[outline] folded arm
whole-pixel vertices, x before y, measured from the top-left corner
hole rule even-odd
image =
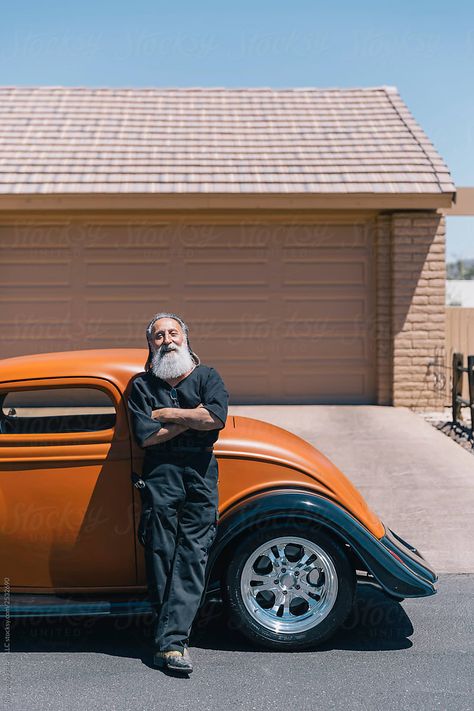
[[[152,445],[159,444],[163,443],[175,437],[190,428],[188,426],[180,424],[168,423],[170,424],[163,425],[159,431],[153,434],[145,440],[142,444],[143,447],[147,447]]]
[[[171,424],[175,424],[183,426],[187,429],[202,430],[208,430],[219,429],[223,427],[223,422],[215,415],[200,403],[196,408],[187,409],[183,408],[161,408],[152,411],[152,417],[158,420],[162,423]]]

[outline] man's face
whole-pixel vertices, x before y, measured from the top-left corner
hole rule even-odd
[[[153,355],[151,362],[151,369],[156,376],[166,380],[175,379],[191,371],[195,365],[188,347],[186,336],[180,324],[172,318],[163,318],[156,321],[153,327],[152,343]]]
[[[173,350],[179,350],[185,341],[185,337],[182,329],[179,323],[173,319],[169,318],[163,318],[156,321],[153,327],[153,335],[152,340],[155,353],[158,348],[161,356],[166,352]]]

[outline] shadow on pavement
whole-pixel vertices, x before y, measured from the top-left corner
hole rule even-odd
[[[103,618],[85,617],[12,619],[10,629],[10,652],[93,652],[140,659],[146,664],[150,663],[153,620],[152,614],[143,617]],[[354,609],[350,616],[334,636],[313,651],[324,651],[337,649],[367,651],[404,649],[412,646],[409,636],[414,632],[410,619],[400,603],[390,599],[377,590],[367,586],[358,588]],[[256,649],[241,633],[238,626],[226,617],[222,603],[217,600],[207,602],[200,610],[194,622],[189,647],[233,651],[265,651]]]

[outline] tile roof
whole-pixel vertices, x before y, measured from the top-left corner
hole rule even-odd
[[[0,194],[155,193],[397,193],[442,194],[456,191],[447,167],[406,106],[395,87],[274,89],[268,88],[229,89],[221,88],[166,88],[0,87]]]

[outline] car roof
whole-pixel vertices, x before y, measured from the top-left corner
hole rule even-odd
[[[100,349],[72,350],[25,355],[8,358],[0,359],[0,382],[48,378],[77,377],[93,377],[104,378],[115,383],[123,391],[133,376],[138,373],[143,372],[149,349],[131,348],[107,348]]]

